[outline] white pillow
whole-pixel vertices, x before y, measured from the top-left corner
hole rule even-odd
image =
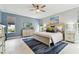
[[[63,26],[56,26],[56,28],[60,31],[64,30],[63,29]]]

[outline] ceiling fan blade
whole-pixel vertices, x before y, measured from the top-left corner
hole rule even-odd
[[[45,10],[41,10],[39,11],[46,12]]]
[[[38,5],[32,4],[35,9],[37,6]]]
[[[40,7],[42,8],[47,7],[45,6],[47,5],[43,5],[43,6]]]
[[[39,9],[39,4],[32,4],[34,8]]]

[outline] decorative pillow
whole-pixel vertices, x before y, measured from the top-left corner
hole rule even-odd
[[[56,32],[58,30],[54,27],[56,26],[49,26],[46,30],[46,32]]]
[[[56,27],[58,30],[59,31],[63,32],[62,31],[64,26],[62,23],[61,25],[57,25]]]

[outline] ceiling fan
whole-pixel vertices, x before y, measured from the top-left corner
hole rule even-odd
[[[43,9],[47,6],[46,5],[38,4],[32,4],[33,8],[33,9],[30,10],[34,11],[34,9],[37,13],[40,12],[47,12]]]

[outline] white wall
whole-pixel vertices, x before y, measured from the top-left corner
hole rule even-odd
[[[53,15],[47,17],[42,19],[41,21],[44,23],[47,23],[49,21],[50,17],[52,17],[56,15],[57,16],[59,16],[59,22],[63,23],[74,22],[74,23],[77,22],[78,18],[78,14],[79,8],[74,8],[76,9],[73,9],[63,12]]]
[[[59,14],[58,14],[60,19],[58,20],[61,22],[66,23],[70,23],[71,22],[76,23],[78,19],[78,9],[73,9]]]

